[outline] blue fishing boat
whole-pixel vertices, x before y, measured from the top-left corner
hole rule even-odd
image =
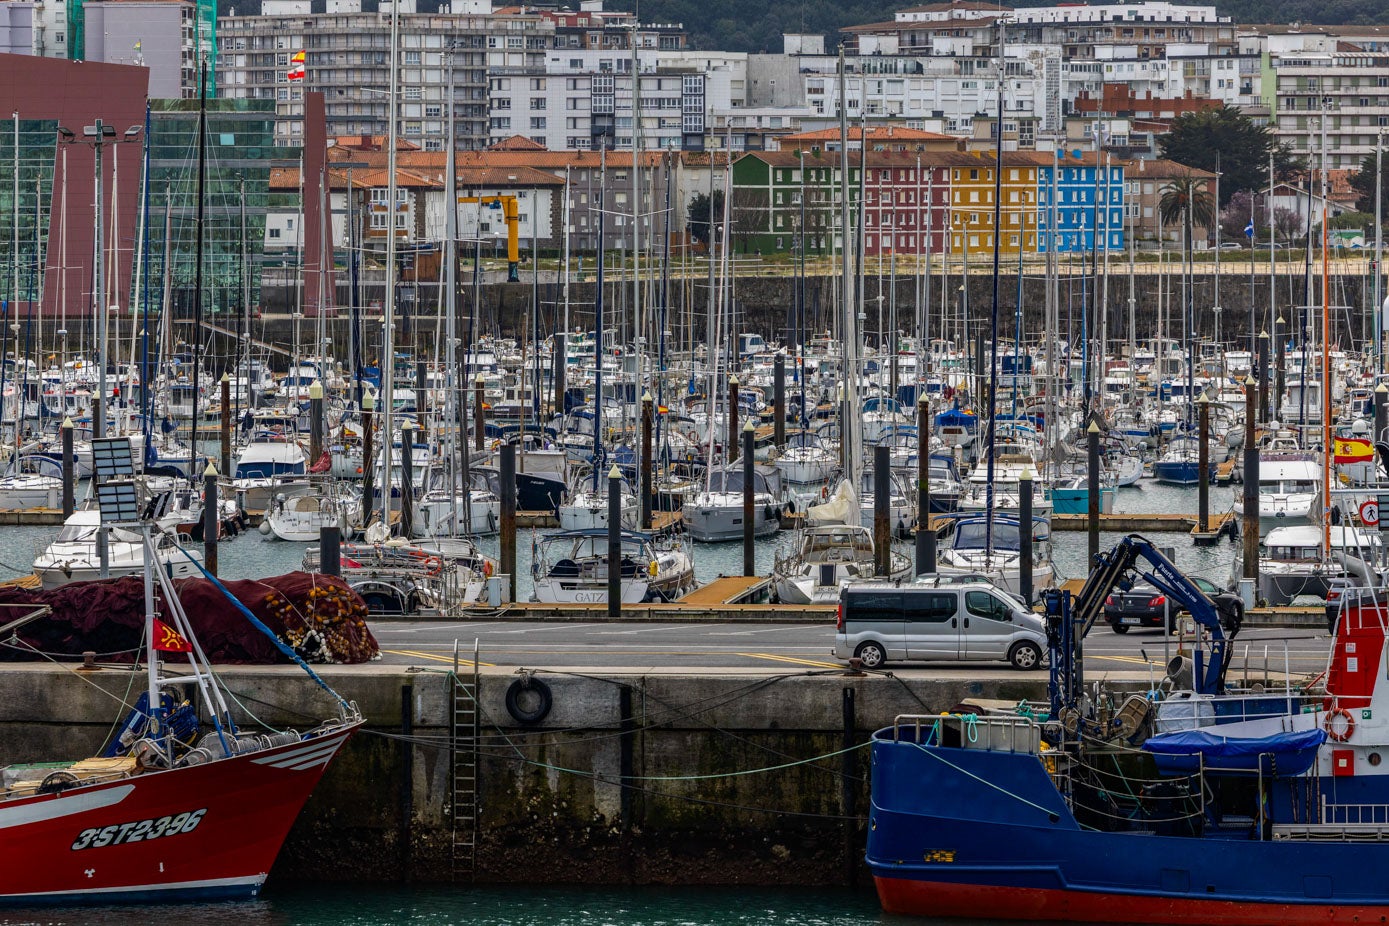
[[[1045,594],[1051,674],[1047,706],[985,715],[961,713],[900,716],[872,739],[872,782],[867,854],[883,907],[888,913],[971,918],[1186,924],[1289,924],[1383,922],[1389,915],[1389,762],[1389,680],[1384,671],[1389,604],[1370,591],[1342,606],[1323,692],[1292,687],[1237,689],[1226,678],[1243,614],[1236,598],[1205,595],[1143,538],[1129,537],[1101,557],[1079,595],[1053,589]],[[1101,613],[1109,591],[1141,579],[1179,602],[1201,626],[1205,644],[1169,666],[1169,683],[1125,697],[1085,684],[1079,642]]]

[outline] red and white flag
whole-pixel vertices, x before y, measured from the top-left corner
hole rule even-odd
[[[305,79],[306,73],[305,60],[306,62],[306,53],[303,49],[294,53],[290,59],[290,65],[287,75],[287,79],[291,81],[301,80]]]

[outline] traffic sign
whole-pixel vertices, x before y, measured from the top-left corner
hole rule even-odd
[[[1379,525],[1379,502],[1375,499],[1366,499],[1359,507],[1359,516],[1362,524],[1369,527],[1373,527]]]

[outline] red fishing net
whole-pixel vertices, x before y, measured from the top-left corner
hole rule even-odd
[[[53,614],[19,628],[13,638],[0,639],[0,660],[25,661],[51,656],[77,656],[92,650],[100,661],[130,662],[141,649],[145,616],[143,581],[137,576],[109,580],[69,584],[50,591],[0,587],[0,605],[49,605]],[[271,578],[223,582],[227,589],[280,639],[310,663],[360,664],[379,656],[379,648],[367,625],[367,610],[363,600],[340,579],[313,573],[295,572]],[[192,630],[210,661],[225,664],[276,664],[290,661],[209,579],[186,579],[174,583]],[[22,616],[23,608],[3,607],[0,623]],[[166,606],[156,597],[156,614],[169,623]]]

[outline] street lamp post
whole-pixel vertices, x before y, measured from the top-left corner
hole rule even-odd
[[[105,437],[107,391],[107,334],[109,309],[105,302],[108,292],[107,269],[105,258],[104,198],[103,193],[103,148],[108,145],[136,140],[142,130],[140,126],[130,126],[118,140],[115,128],[98,117],[92,125],[84,126],[80,140],[71,130],[60,125],[57,130],[64,144],[88,144],[94,148],[94,220],[95,253],[93,273],[93,305],[98,327],[97,344],[99,387],[93,423],[93,438]]]

